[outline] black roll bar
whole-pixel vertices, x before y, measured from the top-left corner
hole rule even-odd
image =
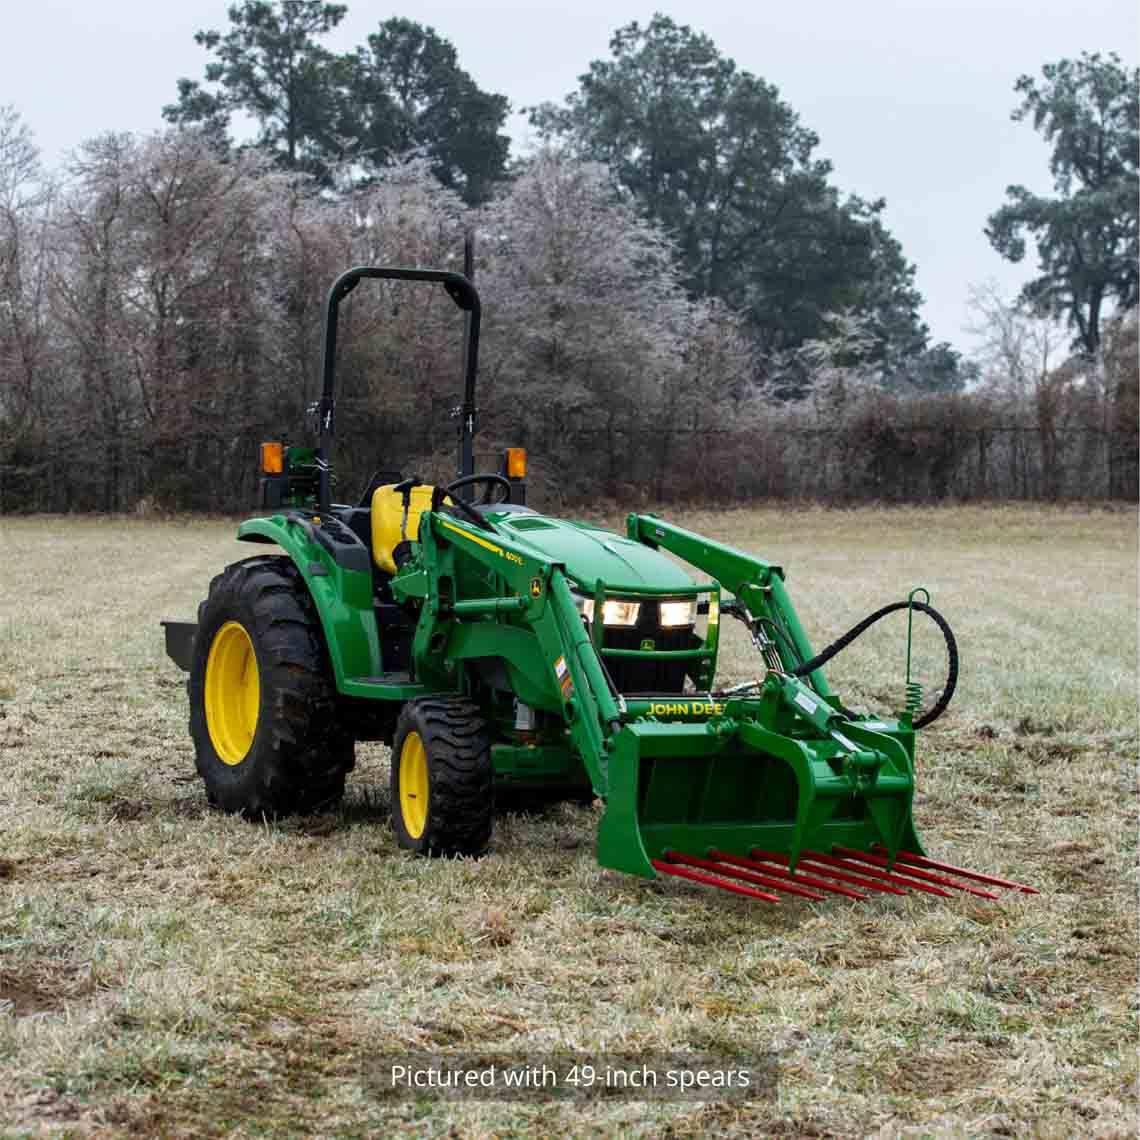
[[[460,414],[460,477],[473,474],[473,439],[476,427],[475,389],[481,314],[481,302],[475,287],[466,275],[448,271],[410,268],[358,266],[343,272],[330,287],[325,305],[321,364],[322,392],[319,404],[319,509],[327,513],[331,503],[330,475],[335,431],[335,365],[339,304],[364,278],[441,283],[455,304],[466,313],[463,361],[464,391]]]

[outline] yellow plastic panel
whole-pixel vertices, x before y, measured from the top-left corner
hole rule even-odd
[[[394,549],[405,538],[401,533],[403,513],[403,495],[393,490],[393,485],[385,485],[376,489],[372,496],[371,509],[371,528],[373,556],[378,568],[393,575],[397,568],[392,556]],[[424,510],[429,510],[434,487],[429,485],[412,488],[406,530],[406,538],[411,541],[417,541],[420,517]]]

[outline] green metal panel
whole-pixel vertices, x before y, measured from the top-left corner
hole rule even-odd
[[[530,629],[496,622],[455,623],[451,631],[446,652],[454,661],[497,657],[505,662],[509,671],[515,696],[529,706],[551,712],[561,712],[562,704],[554,676],[542,653],[538,639]]]
[[[568,746],[558,746],[531,744],[523,745],[499,744],[493,747],[492,752],[496,782],[510,788],[540,788],[546,785],[587,788],[589,781],[581,761]]]
[[[646,589],[665,594],[692,588],[692,580],[676,563],[662,555],[649,552],[641,543],[592,525],[536,515],[505,516],[501,521],[500,532],[505,537],[509,535],[514,549],[527,549],[546,562],[560,565],[578,589],[589,595],[600,578],[613,593],[618,583],[633,589]]]
[[[836,718],[836,730],[847,744],[830,739],[796,738],[764,726],[779,706],[757,700],[730,702],[739,717],[718,717],[699,723],[641,721],[624,727],[614,738],[609,767],[610,795],[598,834],[598,860],[605,866],[641,875],[654,875],[650,861],[670,849],[701,856],[714,847],[745,857],[753,846],[788,853],[793,867],[804,849],[830,850],[834,842],[869,851],[877,842],[885,846],[891,859],[899,849],[922,852],[912,822],[913,771],[905,746],[891,736]],[[782,688],[775,697],[787,699]]]
[[[426,686],[409,680],[395,679],[399,674],[381,674],[376,677],[360,677],[352,678],[345,682],[342,692],[347,696],[400,703],[430,695],[437,691]]]
[[[238,541],[270,542],[279,546],[292,560],[302,575],[317,608],[333,668],[338,690],[347,695],[376,695],[354,691],[353,678],[378,675],[382,667],[378,634],[372,604],[372,575],[340,566],[325,547],[310,538],[305,528],[283,514],[246,520],[238,528]]]
[[[626,718],[631,720],[652,719],[671,721],[707,721],[710,717],[723,715],[727,706],[722,699],[714,699],[706,695],[696,694],[678,695],[664,695],[652,698],[626,698]]]

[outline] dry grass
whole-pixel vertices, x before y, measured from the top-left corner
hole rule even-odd
[[[657,1135],[1132,1135],[1136,1127],[1137,529],[1133,512],[1010,509],[762,511],[690,516],[691,525],[782,562],[804,623],[820,646],[872,609],[922,582],[957,629],[965,660],[960,693],[948,716],[921,739],[919,826],[934,853],[1038,884],[1046,893],[992,903],[914,898],[765,907],[679,885],[650,884],[597,869],[592,853],[593,810],[560,807],[543,818],[507,817],[484,860],[430,863],[403,857],[387,829],[385,750],[365,746],[340,813],[256,827],[207,811],[192,765],[182,675],[163,657],[157,619],[192,615],[211,573],[246,550],[233,544],[229,523],[51,519],[0,521],[0,765],[0,1124],[11,1134],[303,1134],[444,1136]],[[419,1102],[382,1107],[361,1084],[361,1064],[373,1052],[458,1046],[516,1052],[574,1049],[776,1049],[782,1071],[779,1099],[747,1108],[627,1103],[578,1106]],[[903,621],[863,640],[830,671],[839,690],[868,705],[898,703]],[[747,675],[743,646],[731,641],[724,674]]]

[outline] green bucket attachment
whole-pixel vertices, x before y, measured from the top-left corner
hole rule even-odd
[[[913,731],[908,721],[846,721],[795,678],[771,676],[759,699],[727,701],[722,714],[698,723],[648,719],[626,724],[612,737],[608,760],[609,795],[598,835],[598,859],[603,866],[643,876],[671,875],[771,902],[779,901],[779,892],[815,900],[833,893],[862,899],[873,893],[902,894],[910,890],[947,896],[954,888],[985,897],[998,897],[978,884],[1033,889],[926,860],[910,814],[914,787]],[[785,713],[790,703],[797,707],[794,727]],[[804,731],[806,722],[818,726],[813,734]]]

